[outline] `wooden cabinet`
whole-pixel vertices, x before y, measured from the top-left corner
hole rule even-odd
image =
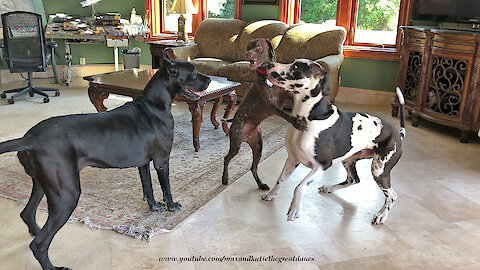
[[[420,118],[440,124],[460,129],[460,142],[467,142],[469,134],[473,131],[478,131],[480,125],[480,32],[476,31],[450,30],[422,27],[405,26],[401,27],[402,33],[401,58],[400,63],[399,85],[403,92],[406,103],[406,109],[412,114],[412,125],[417,126]],[[395,100],[392,104],[392,115],[397,116],[399,105]]]

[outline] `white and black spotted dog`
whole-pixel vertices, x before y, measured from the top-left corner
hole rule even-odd
[[[270,63],[267,69],[269,80],[274,84],[294,93],[294,102],[292,115],[307,120],[307,130],[302,132],[292,127],[288,129],[286,137],[286,148],[288,152],[288,157],[277,183],[273,190],[263,196],[263,200],[271,200],[275,198],[283,181],[287,179],[300,163],[312,169],[296,188],[288,213],[288,220],[293,220],[299,217],[302,204],[302,199],[309,185],[334,163],[343,162],[348,174],[346,181],[333,185],[326,185],[319,188],[320,192],[332,192],[338,189],[347,187],[360,181],[355,167],[356,162],[361,159],[373,158],[371,169],[373,177],[385,195],[385,202],[381,210],[373,217],[372,224],[379,224],[384,223],[397,196],[391,186],[390,179],[390,172],[402,155],[401,145],[405,135],[403,105],[401,109],[401,128],[400,132],[391,124],[376,116],[364,113],[346,112],[339,111],[336,106],[328,104],[326,98],[329,89],[328,72],[326,68],[310,60],[300,59],[290,64]],[[401,91],[397,89],[399,100],[403,102]]]

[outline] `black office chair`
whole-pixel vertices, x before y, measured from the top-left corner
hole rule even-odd
[[[45,72],[49,58],[54,56],[48,53],[47,46],[44,35],[41,15],[29,12],[18,11],[1,14],[1,17],[3,26],[4,42],[5,49],[10,72],[15,73],[28,72],[28,87],[9,90],[4,91],[0,96],[2,98],[6,98],[6,93],[16,93],[8,101],[9,104],[13,104],[15,98],[28,93],[32,98],[35,93],[44,97],[43,101],[46,103],[49,102],[49,96],[43,91],[54,91],[55,97],[60,95],[59,89],[34,87],[33,83],[32,72]]]

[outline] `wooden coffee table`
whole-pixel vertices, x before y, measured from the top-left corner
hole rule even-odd
[[[83,77],[89,82],[89,87],[88,91],[89,97],[92,103],[99,112],[106,111],[107,109],[102,102],[111,94],[115,94],[127,96],[134,98],[142,93],[148,82],[157,70],[155,69],[129,69],[121,71]],[[209,76],[212,80],[208,88],[200,94],[200,99],[196,101],[189,100],[183,96],[176,97],[175,100],[187,102],[190,111],[192,115],[193,137],[193,144],[196,152],[200,150],[199,136],[201,123],[203,118],[203,111],[206,101],[214,100],[214,105],[210,114],[211,122],[216,129],[220,126],[216,119],[216,111],[224,99],[229,102],[225,110],[224,118],[230,118],[232,112],[237,99],[235,89],[241,85],[240,83],[228,81],[226,78],[213,76]],[[228,128],[226,123],[222,123],[222,129],[227,134]]]

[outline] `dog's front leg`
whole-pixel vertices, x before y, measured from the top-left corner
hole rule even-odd
[[[166,204],[169,211],[175,212],[181,209],[181,204],[173,201],[170,184],[169,177],[169,159],[164,160],[158,163],[154,161],[154,165],[157,172],[157,173],[162,190],[163,194],[163,200]]]
[[[314,167],[311,171],[301,182],[295,189],[293,198],[289,209],[287,215],[287,221],[291,221],[299,217],[302,206],[303,197],[308,188],[313,181],[321,175],[323,174],[324,170],[320,167]]]
[[[150,162],[145,165],[138,168],[141,180],[143,192],[143,199],[147,201],[151,211],[162,211],[165,209],[165,205],[161,203],[155,201],[153,193],[153,189],[151,180],[150,167]]]
[[[293,116],[276,107],[273,107],[276,115],[277,115],[284,119],[290,123],[297,129],[301,131],[306,131],[307,129],[307,124],[305,119],[303,118]]]
[[[291,175],[299,164],[299,162],[295,159],[290,156],[288,156],[287,160],[283,168],[280,176],[274,188],[269,192],[262,197],[263,200],[268,200],[266,201],[272,200],[276,197],[280,188],[280,187],[285,180]]]

